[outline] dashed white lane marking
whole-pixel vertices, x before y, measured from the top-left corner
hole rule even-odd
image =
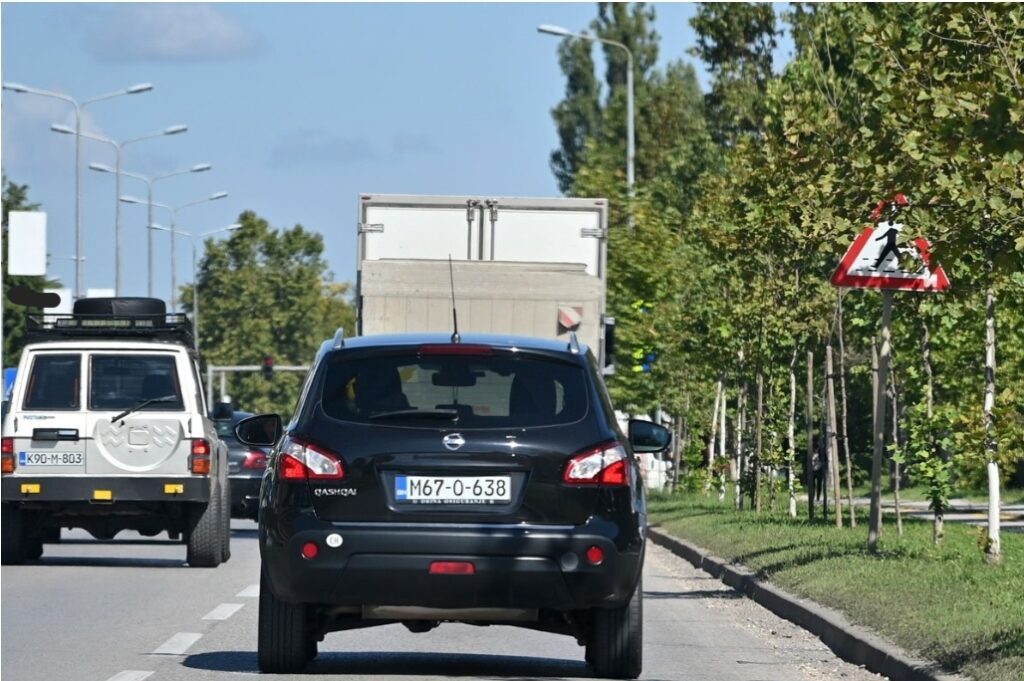
[[[255,598],[259,596],[259,583],[248,586],[236,595],[236,597],[242,597],[240,598],[250,597]]]
[[[183,654],[195,643],[202,637],[201,633],[179,632],[174,635],[154,651],[152,654],[163,655],[179,655]]]
[[[243,607],[245,604],[227,603],[222,603],[201,618],[204,620],[226,620]]]
[[[125,670],[109,678],[108,681],[142,681],[155,673],[154,671]]]

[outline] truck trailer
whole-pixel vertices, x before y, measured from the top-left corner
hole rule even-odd
[[[361,335],[413,332],[453,332],[453,294],[460,332],[508,334],[568,339],[571,332],[588,345],[608,374],[614,320],[606,316],[607,243],[608,203],[604,198],[530,198],[361,194],[359,203],[357,262],[357,333]]]

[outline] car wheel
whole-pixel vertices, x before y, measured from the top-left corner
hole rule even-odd
[[[223,519],[223,526],[221,561],[226,562],[230,559],[231,555],[230,543],[231,539],[231,520],[230,497],[230,488],[226,485],[221,491],[220,500],[220,508]]]
[[[258,667],[262,673],[296,673],[302,671],[316,653],[316,643],[311,628],[306,604],[293,604],[282,601],[275,596],[265,572],[261,570],[258,621]]]
[[[223,550],[223,524],[220,508],[219,485],[214,491],[209,501],[205,506],[199,505],[194,505],[191,510],[187,543],[187,561],[191,567],[215,567],[220,564]]]
[[[638,582],[637,586],[628,603],[621,607],[605,609],[599,608],[594,610],[593,627],[587,646],[587,657],[597,676],[608,678],[635,679],[640,675],[642,668],[642,582]]]

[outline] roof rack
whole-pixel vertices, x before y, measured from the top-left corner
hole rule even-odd
[[[102,314],[48,314],[28,316],[27,337],[31,340],[51,339],[55,337],[106,339],[113,337],[129,337],[171,341],[181,343],[189,347],[195,346],[191,325],[186,315],[181,313],[165,314],[112,315]]]

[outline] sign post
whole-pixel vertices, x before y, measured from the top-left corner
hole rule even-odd
[[[880,201],[871,215],[874,225],[866,228],[848,249],[832,277],[831,282],[836,287],[873,288],[882,290],[881,349],[879,355],[877,379],[874,386],[873,443],[872,478],[868,541],[868,549],[875,552],[881,532],[881,476],[884,447],[884,427],[887,410],[886,389],[891,348],[891,313],[894,290],[942,292],[949,289],[950,283],[941,266],[931,266],[928,241],[921,237],[901,242],[902,225],[894,221],[900,210],[910,204],[904,194],[897,194],[887,201]],[[882,222],[883,212],[888,206],[889,212],[888,221]]]

